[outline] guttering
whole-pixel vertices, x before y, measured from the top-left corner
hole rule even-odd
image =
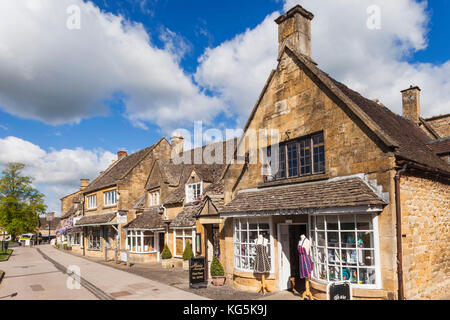
[[[408,165],[409,164],[405,163],[402,169],[398,170],[394,178],[395,180],[395,187],[396,209],[396,226],[397,248],[397,267],[398,289],[398,300],[405,300],[404,294],[403,277],[402,250],[402,236],[401,219],[400,184],[400,180],[401,174],[407,170]]]

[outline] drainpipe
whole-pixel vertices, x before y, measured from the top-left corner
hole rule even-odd
[[[405,299],[404,295],[403,278],[402,250],[402,244],[401,213],[400,190],[400,178],[401,174],[405,172],[407,168],[407,164],[405,164],[401,170],[397,171],[395,178],[395,186],[396,208],[396,226],[397,248],[397,260],[398,294],[398,299],[403,300]]]

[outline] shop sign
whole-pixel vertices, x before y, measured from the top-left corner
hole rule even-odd
[[[352,294],[351,283],[348,281],[344,281],[340,282],[330,282],[327,286],[327,300],[352,300]]]
[[[117,211],[116,220],[119,225],[120,224],[127,223],[127,212],[125,211],[119,211],[118,213]]]
[[[206,258],[191,258],[189,262],[189,282],[190,288],[205,288],[207,287],[205,267],[206,266],[205,259]]]

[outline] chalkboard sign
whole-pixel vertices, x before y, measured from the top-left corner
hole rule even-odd
[[[351,283],[347,281],[342,281],[344,282],[332,282],[327,285],[327,300],[352,300],[352,294]]]
[[[191,258],[189,262],[189,280],[190,288],[206,288],[207,286],[205,270],[206,270],[205,266],[205,258]]]

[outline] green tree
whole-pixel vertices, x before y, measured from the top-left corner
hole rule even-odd
[[[8,163],[6,167],[2,172],[0,180],[0,224],[6,229],[8,233],[14,236],[24,233],[30,232],[34,232],[39,222],[39,215],[45,214],[47,207],[44,203],[44,195],[37,190],[32,186],[33,178],[21,175],[21,171],[26,167],[21,163]]]

